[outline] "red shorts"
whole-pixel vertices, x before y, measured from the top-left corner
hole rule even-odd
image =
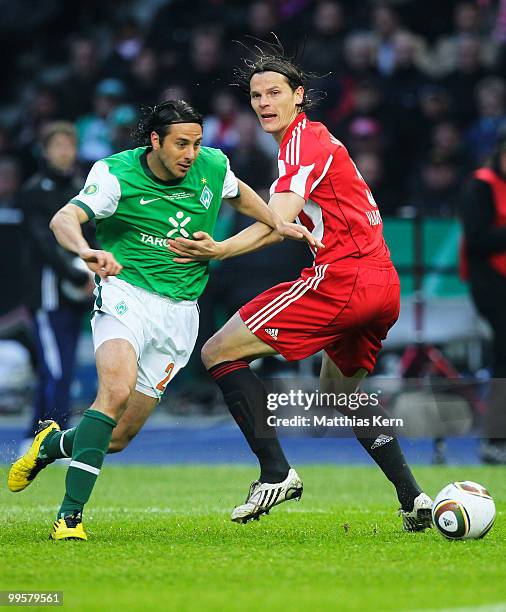
[[[239,313],[246,326],[258,337],[290,361],[303,359],[323,349],[346,376],[351,376],[362,367],[371,372],[388,331],[398,318],[400,305],[400,281],[393,265],[376,264],[368,262],[355,265],[327,264],[304,269],[299,279],[277,285],[259,295],[241,308]]]

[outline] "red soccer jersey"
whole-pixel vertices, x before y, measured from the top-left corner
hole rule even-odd
[[[280,146],[278,158],[279,177],[271,187],[271,194],[292,191],[307,200],[298,217],[298,222],[304,225],[314,236],[322,241],[326,248],[317,251],[315,264],[327,264],[351,258],[365,258],[379,262],[390,262],[390,254],[383,237],[381,216],[372,194],[344,145],[330,134],[326,127],[321,123],[309,121],[304,113],[300,113],[286,131]]]

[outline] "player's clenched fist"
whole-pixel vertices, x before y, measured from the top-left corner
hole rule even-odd
[[[117,262],[113,254],[107,251],[91,249],[90,248],[80,250],[78,255],[87,265],[90,270],[105,279],[109,276],[114,276],[120,273],[123,268],[123,266]]]

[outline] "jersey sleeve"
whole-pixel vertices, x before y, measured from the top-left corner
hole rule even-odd
[[[270,194],[288,192],[294,192],[306,201],[311,193],[325,177],[333,159],[333,155],[319,145],[318,141],[309,134],[304,137],[295,137],[293,144],[290,140],[280,153],[280,158],[278,159],[279,177],[271,186]]]
[[[121,195],[121,189],[118,179],[110,172],[109,167],[104,161],[100,160],[93,165],[89,173],[84,186],[77,196],[70,202],[82,208],[88,215],[90,219],[95,218],[99,219],[108,217],[114,214],[117,208]]]
[[[223,186],[222,195],[222,199],[228,199],[235,198],[239,196],[239,187],[238,180],[233,172],[230,167],[230,163],[227,157],[227,168]]]

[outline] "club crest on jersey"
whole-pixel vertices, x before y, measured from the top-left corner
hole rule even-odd
[[[200,201],[206,209],[208,209],[210,205],[214,195],[207,185],[205,185],[201,193],[200,200]]]
[[[89,185],[84,189],[84,194],[89,195],[93,195],[97,193],[99,189],[98,186],[99,185],[94,183]]]
[[[124,314],[128,311],[128,307],[125,301],[121,300],[117,305],[116,303],[115,309],[119,315],[123,315]]]

